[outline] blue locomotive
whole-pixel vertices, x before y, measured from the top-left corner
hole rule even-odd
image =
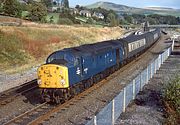
[[[136,57],[142,53],[159,39],[161,35],[160,29],[156,29],[156,30],[139,35],[132,35],[128,37],[121,39],[105,41],[92,44],[83,45],[78,47],[68,48],[52,53],[47,59],[46,63],[38,68],[38,84],[41,89],[41,94],[43,99],[47,101],[52,101],[58,103],[62,101],[66,100],[83,91],[99,81],[103,79],[120,68],[124,64],[132,60]]]

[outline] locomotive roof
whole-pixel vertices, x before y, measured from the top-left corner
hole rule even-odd
[[[105,51],[117,48],[121,46],[122,45],[118,42],[120,41],[116,42],[114,42],[118,40],[110,40],[108,40],[110,41],[106,41],[90,44],[82,45],[78,47],[69,48],[65,48],[64,51],[69,51],[75,55],[79,56],[84,55],[93,55],[99,53],[101,53]]]

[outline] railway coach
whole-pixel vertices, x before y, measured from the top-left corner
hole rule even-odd
[[[66,100],[83,91],[99,81],[103,79],[120,68],[123,64],[133,59],[152,45],[160,36],[160,29],[153,30],[155,31],[145,33],[141,35],[135,35],[121,39],[113,40],[106,41],[93,44],[89,44],[71,48],[66,48],[62,50],[57,51],[53,53],[47,58],[46,63],[38,68],[38,80],[39,88],[41,89],[41,93],[43,100],[48,101],[59,103]]]

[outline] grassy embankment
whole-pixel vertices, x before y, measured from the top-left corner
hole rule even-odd
[[[173,79],[165,86],[163,99],[167,114],[167,118],[166,125],[176,125],[180,124],[180,75],[177,76]]]
[[[46,24],[46,26],[40,25],[40,27],[5,27],[0,27],[0,69],[3,71],[10,73],[22,71],[30,68],[39,64],[42,64],[45,60],[48,55],[54,51],[68,47],[77,46],[84,44],[91,43],[108,39],[120,37],[123,32],[120,28],[101,28],[93,27],[71,26],[60,26],[53,28],[52,29],[52,24],[49,28]]]

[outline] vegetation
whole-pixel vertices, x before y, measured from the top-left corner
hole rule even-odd
[[[5,0],[3,3],[3,7],[2,11],[3,11],[5,15],[8,15],[16,17],[21,17],[22,11],[22,9],[20,3],[16,0]]]
[[[8,65],[12,66],[15,65],[20,65],[24,63],[26,63],[26,62],[28,58],[28,55],[27,57],[24,50],[23,52],[23,47],[21,43],[22,41],[14,34],[6,34],[1,31],[0,32],[0,51],[1,49],[0,54],[0,67],[4,67]]]
[[[0,7],[0,13],[1,13],[8,16],[14,17],[23,18],[33,21],[38,21],[45,22],[45,18],[47,14],[47,9],[45,5],[46,5],[48,0],[42,0],[42,2],[38,2],[30,0],[27,4],[19,3],[19,1],[15,0],[5,0],[2,2],[1,0]]]
[[[144,21],[149,21],[150,25],[167,24],[172,25],[176,25],[180,24],[180,17],[177,17],[168,15],[166,16],[154,14],[148,15],[147,16],[145,15],[134,14],[130,15],[127,14],[123,14],[122,17],[124,18],[120,20],[120,23],[123,24],[140,24],[146,22]]]
[[[165,104],[168,115],[168,117],[167,124],[170,125],[175,125],[180,123],[180,118],[179,120],[180,116],[180,75],[178,76],[176,76],[173,80],[169,81],[169,82],[166,86],[164,92],[164,104]]]
[[[60,18],[58,22],[58,24],[62,24],[71,25],[74,23],[68,18]]]
[[[112,10],[107,10],[103,8],[99,7],[97,8],[91,9],[92,14],[93,13],[97,12],[95,13],[102,13],[104,15],[104,19],[102,19],[104,20],[93,17],[94,20],[99,21],[103,21],[105,23],[109,24],[109,26],[118,26],[119,25],[119,21],[118,16],[116,12]]]
[[[46,23],[67,24],[67,25],[74,24],[83,24],[85,23],[90,24],[110,26],[118,26],[119,24],[123,25],[136,24],[140,24],[146,22],[144,21],[149,21],[150,25],[159,24],[179,25],[180,23],[180,17],[178,17],[167,15],[168,16],[163,15],[159,15],[151,13],[144,15],[146,14],[135,14],[127,13],[127,14],[123,12],[118,14],[114,11],[110,9],[110,10],[105,9],[100,7],[94,8],[89,9],[85,7],[77,5],[75,8],[79,11],[76,13],[74,13],[74,9],[70,9],[69,6],[69,1],[67,0],[62,0],[61,3],[60,3],[56,1],[52,2],[52,0],[39,0],[39,2],[31,0],[28,1],[27,4],[20,3],[16,0],[4,0],[0,2],[0,13],[10,16],[21,18],[32,21]],[[78,13],[82,10],[86,10],[89,11],[92,15],[96,13],[100,13],[105,17],[103,18],[98,18],[97,16],[93,16],[89,17],[83,16]],[[55,9],[51,8],[55,6]]]
[[[38,25],[39,27],[6,27],[0,27],[0,70],[4,71],[5,69],[6,71],[12,68],[16,70],[26,65],[32,66],[41,63],[43,63],[49,54],[57,50],[62,49],[66,47],[78,46],[84,44],[91,43],[104,40],[107,39],[115,38],[119,37],[122,33],[123,31],[119,28],[103,28],[76,26],[78,27],[72,26],[56,26],[56,28],[55,29],[53,25]],[[25,67],[28,68],[28,66]]]
[[[45,22],[46,21],[47,9],[42,3],[34,2],[33,2],[28,5],[28,9],[29,15],[28,16],[31,21],[38,21]]]
[[[63,1],[64,5],[62,5],[66,8],[69,8],[69,1],[67,0],[65,0]]]
[[[46,7],[52,7],[53,6],[52,1],[53,0],[42,0],[42,3],[45,4]]]
[[[47,23],[56,24],[58,24],[59,18],[59,13],[48,13],[46,19]]]

